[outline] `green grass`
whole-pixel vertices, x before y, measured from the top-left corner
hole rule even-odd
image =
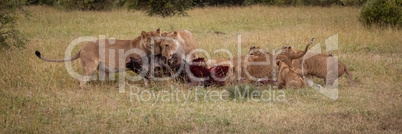
[[[111,132],[124,133],[263,133],[271,132],[286,133],[402,133],[401,83],[402,31],[393,29],[375,28],[367,29],[358,22],[359,9],[352,7],[268,7],[264,6],[192,9],[187,17],[174,17],[170,18],[148,17],[144,12],[128,12],[124,10],[117,10],[109,12],[88,12],[74,11],[68,12],[46,7],[35,6],[26,8],[33,14],[28,20],[20,19],[17,28],[31,40],[24,49],[1,50],[0,55],[0,133],[107,133]],[[345,76],[339,79],[339,97],[335,102],[310,88],[295,90],[283,90],[286,96],[286,102],[271,101],[262,102],[230,100],[224,101],[201,100],[202,95],[196,95],[195,91],[202,92],[224,91],[228,87],[197,89],[182,84],[171,82],[156,83],[153,89],[141,89],[141,91],[152,91],[158,93],[164,90],[170,90],[170,84],[179,89],[173,91],[191,95],[188,103],[177,101],[163,102],[130,100],[130,92],[119,93],[117,82],[90,82],[87,89],[80,89],[78,82],[67,73],[63,63],[50,63],[39,60],[34,54],[34,50],[41,50],[46,57],[56,58],[63,57],[65,49],[70,42],[78,37],[103,35],[120,39],[132,39],[140,35],[141,30],[150,31],[159,27],[164,31],[187,29],[195,35],[198,47],[210,52],[224,47],[236,54],[237,35],[242,35],[242,54],[246,54],[249,47],[255,45],[271,51],[273,49],[279,50],[283,45],[293,45],[300,50],[312,37],[316,38],[316,43],[324,44],[324,39],[335,34],[339,34],[339,58],[353,73],[356,85],[350,87]],[[74,68],[80,70],[80,61],[73,61]],[[223,54],[215,54],[213,58],[228,58]],[[129,84],[142,87],[142,81]],[[185,99],[179,95],[178,99]],[[265,89],[269,87],[258,87]]]

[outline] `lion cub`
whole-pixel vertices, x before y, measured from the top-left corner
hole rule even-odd
[[[276,67],[278,71],[278,88],[281,89],[284,87],[282,86],[286,86],[287,89],[292,88],[302,88],[306,87],[306,85],[304,81],[294,70],[290,69],[288,65],[283,61],[281,60],[277,60],[276,63]]]
[[[267,52],[259,47],[251,46],[249,52],[246,56],[245,64],[247,73],[247,77],[246,77],[248,80],[253,79],[251,80],[256,81],[259,79],[272,79],[272,69],[274,62],[274,55],[270,54],[272,53]]]
[[[345,65],[331,54],[326,54],[307,52],[303,57],[296,59],[292,60],[292,65],[289,66],[293,69],[300,75],[304,76],[308,84],[311,86],[313,85],[313,76],[315,77],[324,79],[325,85],[328,86],[333,86],[335,80],[342,76],[345,72],[347,74],[349,81],[349,82],[352,86],[354,84],[353,77],[351,73]],[[306,52],[304,51],[298,50],[291,46],[287,47],[282,47],[283,53],[282,51],[281,55],[292,54],[297,55],[301,55]]]

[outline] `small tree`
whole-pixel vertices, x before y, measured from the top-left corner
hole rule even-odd
[[[24,47],[27,40],[19,31],[15,29],[15,26],[17,18],[18,17],[17,10],[21,10],[22,12],[21,6],[24,4],[23,1],[14,0],[16,1],[10,1],[0,0],[0,47],[3,48],[10,48],[11,46],[20,47]]]

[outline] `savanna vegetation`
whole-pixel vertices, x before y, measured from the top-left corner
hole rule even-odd
[[[117,9],[110,11],[84,11],[76,10],[68,11],[46,6],[31,6],[23,8],[31,13],[29,20],[21,17],[15,23],[17,29],[29,39],[24,49],[12,48],[0,51],[0,133],[172,133],[265,133],[269,132],[286,133],[402,133],[402,102],[401,81],[402,33],[398,28],[375,26],[368,28],[360,23],[360,9],[356,7],[313,7],[309,6],[293,7],[261,6],[256,5],[245,7],[213,7],[197,8],[187,11],[188,17],[175,16],[166,18],[155,16],[149,16],[143,11],[128,12],[124,9]],[[68,74],[64,63],[52,63],[39,60],[33,52],[40,49],[48,58],[63,58],[67,46],[74,40],[80,37],[87,36],[123,39],[133,39],[140,35],[141,31],[151,31],[159,27],[164,31],[172,31],[185,28],[194,34],[199,47],[211,53],[212,59],[229,58],[223,53],[212,54],[214,50],[225,48],[235,54],[239,51],[244,55],[251,46],[260,46],[269,52],[291,45],[301,50],[313,36],[317,43],[324,44],[327,38],[338,34],[339,46],[336,51],[326,52],[323,46],[323,52],[335,54],[352,72],[355,85],[350,86],[345,76],[339,79],[339,94],[336,100],[330,99],[311,88],[291,90],[278,90],[265,86],[253,87],[249,90],[269,90],[270,101],[243,101],[238,99],[222,101],[218,98],[204,99],[204,95],[228,90],[228,97],[235,95],[233,86],[198,88],[172,81],[154,82],[152,88],[145,88],[141,82],[128,82],[126,92],[119,93],[117,81],[106,82],[96,81],[90,82],[87,88],[81,89],[77,81]],[[186,103],[183,96],[170,97],[170,101],[157,101],[151,93],[167,93],[191,94]],[[142,96],[150,101],[140,101],[130,91],[129,86],[135,86],[140,88],[132,91],[149,91]],[[72,62],[74,68],[79,71],[81,66],[79,60]],[[241,50],[236,49],[239,35],[241,35]],[[80,44],[74,52],[78,51]],[[246,97],[254,95],[242,95]],[[321,84],[321,80],[316,81]]]
[[[24,36],[24,35],[20,33],[18,29],[16,28],[15,24],[18,18],[19,13],[20,13],[25,16],[29,14],[24,10],[22,10],[22,5],[23,7],[24,3],[14,2],[4,1],[0,1],[0,49],[7,49],[11,47],[24,47],[25,44],[27,40]]]

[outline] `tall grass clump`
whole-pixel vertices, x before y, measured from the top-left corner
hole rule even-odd
[[[245,84],[246,85],[241,85],[230,87],[229,87],[225,90],[229,93],[229,97],[233,99],[248,98],[257,98],[261,97],[262,93],[262,90],[258,89],[257,87],[253,85],[249,85]]]

